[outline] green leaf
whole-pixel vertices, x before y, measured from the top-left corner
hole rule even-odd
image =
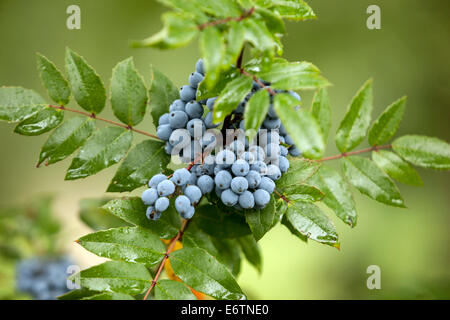
[[[285,25],[283,20],[278,13],[273,12],[267,9],[261,7],[257,7],[255,11],[261,18],[261,21],[263,21],[271,32],[275,34],[284,34],[285,32]]]
[[[247,237],[242,237],[237,239],[244,254],[246,258],[257,270],[261,275],[262,269],[262,259],[259,246],[255,240],[256,239],[252,236],[245,236]]]
[[[332,222],[325,213],[322,212],[318,207],[311,203],[301,201],[289,204],[285,215],[286,219],[291,223],[292,227],[303,235],[312,240],[335,247],[339,249],[338,235]]]
[[[162,15],[164,26],[162,30],[150,37],[141,41],[137,41],[132,44],[135,47],[152,47],[162,49],[172,49],[186,45],[193,40],[199,31],[195,22],[191,14],[182,13],[168,12]]]
[[[91,66],[87,64],[83,57],[72,51],[71,49],[67,48],[66,51],[66,70],[71,87],[76,101],[84,110],[97,114],[103,110],[106,100],[106,93],[105,88],[99,76]]]
[[[270,230],[271,230],[275,223],[276,217],[275,202],[272,196],[271,202],[263,209],[248,210],[245,214],[247,222],[249,226],[256,241],[258,241]]]
[[[227,267],[234,277],[238,276],[241,270],[241,251],[238,243],[236,239],[227,239],[211,238],[218,252],[214,257],[222,264]]]
[[[191,221],[188,227],[184,233],[182,239],[183,243],[183,247],[188,248],[201,248],[205,250],[213,256],[218,256],[218,251],[213,242],[213,238],[209,235],[201,230],[196,224],[195,221]]]
[[[347,110],[346,114],[339,127],[335,137],[336,145],[341,152],[346,152],[352,150],[362,142],[367,134],[367,130],[370,124],[371,114],[373,107],[372,80],[371,79],[366,82],[353,99]]]
[[[320,169],[321,163],[317,161],[313,161],[305,159],[290,159],[290,167],[287,174],[282,175],[281,179],[277,180],[277,186],[283,188],[288,186],[300,184],[305,182],[311,177]]]
[[[120,293],[116,293],[113,292],[109,293],[102,293],[95,295],[83,298],[80,300],[135,300],[134,297],[128,294]]]
[[[15,123],[23,120],[26,118],[31,116],[44,108],[45,100],[38,94],[35,91],[18,87],[0,87],[0,120]]]
[[[340,160],[343,172],[350,183],[362,193],[372,198],[373,199],[385,204],[398,207],[405,207],[404,202],[396,186],[382,170],[369,159],[360,157],[347,157]]]
[[[52,164],[62,160],[69,156],[85,143],[86,140],[91,136],[95,129],[95,120],[81,116],[77,116],[66,121],[51,134],[43,146],[39,157],[38,166],[46,160],[48,164]]]
[[[319,158],[324,151],[325,147],[320,128],[316,120],[310,112],[302,109],[296,111],[295,106],[298,105],[298,100],[288,94],[277,94],[274,98],[274,109],[279,116],[285,128],[294,141],[296,146],[300,149],[305,157],[315,158]]]
[[[437,138],[417,135],[406,135],[395,140],[392,145],[394,151],[404,159],[412,164],[426,168],[429,168],[439,170],[450,170],[450,145],[446,142]]]
[[[37,54],[37,64],[40,77],[45,88],[46,88],[51,99],[59,105],[65,105],[69,104],[71,91],[68,82],[54,64],[44,56],[38,53]]]
[[[224,0],[220,1],[212,0],[195,0],[197,3],[199,9],[211,15],[218,17],[239,17],[242,13],[236,1],[234,0]]]
[[[106,210],[101,207],[113,199],[109,198],[103,198],[97,199],[84,199],[80,200],[79,205],[80,208],[79,213],[79,217],[84,223],[95,231],[126,226],[129,226],[129,224],[106,211]]]
[[[213,27],[209,27],[204,29],[201,35],[200,42],[200,46],[204,63],[206,76],[204,81],[209,88],[213,87],[217,81],[221,70],[221,66],[224,62],[225,50],[225,46],[223,37],[221,33],[217,28]]]
[[[228,83],[240,76],[240,72],[235,68],[231,68],[227,70],[220,73],[217,82],[213,88],[208,88],[205,81],[202,81],[199,85],[197,89],[197,101],[204,100],[210,98],[219,96],[224,89]]]
[[[323,200],[324,204],[334,211],[337,216],[344,222],[352,227],[356,226],[357,220],[357,215],[355,207],[355,203],[347,184],[339,173],[331,167],[326,166],[322,166],[315,175],[314,174],[308,182],[320,189],[325,194],[325,198]]]
[[[214,123],[218,123],[223,121],[238,105],[245,97],[250,90],[252,86],[252,79],[248,77],[241,75],[228,83],[216,101],[214,105],[213,115],[213,119]]]
[[[287,218],[284,214],[281,220],[281,224],[285,226],[293,235],[297,237],[301,240],[307,243],[308,241],[308,237],[299,232],[292,224]]]
[[[156,265],[161,261],[165,253],[165,247],[158,236],[145,229],[138,227],[122,227],[89,234],[76,241],[87,250],[101,257],[130,262],[142,263],[149,267]]]
[[[204,250],[197,248],[184,248],[173,252],[170,259],[171,265],[176,275],[184,282],[195,290],[204,293],[217,299],[238,300],[245,299],[245,296],[237,283],[226,267],[221,264],[212,256]]]
[[[86,288],[82,288],[80,289],[76,289],[62,295],[58,296],[58,300],[78,300],[90,297],[99,294],[103,294],[96,291],[93,291]]]
[[[146,213],[147,206],[145,206],[140,198],[134,197],[128,198],[116,199],[109,202],[103,206],[106,211],[131,224],[148,229],[153,233],[164,239],[169,239],[173,237],[177,234],[180,227],[180,221],[179,216],[175,210],[171,207],[165,212],[159,220],[152,221],[146,218]]]
[[[187,286],[180,282],[172,280],[161,280],[156,283],[155,290],[155,298],[158,300],[197,300],[195,296]]]
[[[245,111],[244,116],[246,133],[249,141],[253,141],[258,129],[260,128],[265,118],[268,111],[270,102],[269,93],[265,90],[260,90],[254,94],[247,103],[245,107]]]
[[[65,179],[68,180],[74,180],[87,177],[96,173],[120,161],[126,154],[131,145],[132,139],[132,132],[123,128],[115,127],[105,127],[94,134],[82,147],[78,155],[73,159],[72,163],[67,172]]]
[[[54,109],[46,106],[43,110],[39,111],[33,115],[23,120],[18,124],[14,130],[14,132],[22,135],[31,136],[35,136],[40,135],[49,131],[55,128],[62,122],[64,117],[64,113],[60,110]]]
[[[150,99],[149,104],[153,121],[153,123],[157,128],[159,119],[164,113],[168,113],[170,104],[175,100],[179,98],[179,92],[177,87],[162,73],[153,67],[151,67],[151,83],[149,91],[149,95]]]
[[[152,280],[150,273],[144,265],[135,263],[116,261],[109,261],[82,271],[69,277],[69,280],[73,280],[78,277],[80,277],[80,283],[82,288],[84,288],[95,291],[104,291],[120,293],[124,293],[132,295],[140,294],[144,292],[150,287],[150,283]]]
[[[416,186],[422,186],[423,183],[419,175],[415,169],[408,163],[394,153],[389,151],[383,150],[380,150],[372,152],[372,159],[375,163],[378,166],[384,171],[392,178],[402,183],[411,185]]]
[[[374,123],[372,127],[369,132],[368,138],[369,142],[372,146],[377,145],[381,145],[389,141],[393,137],[397,130],[402,119],[404,113],[406,100],[406,96],[405,96],[391,104],[380,116]]]
[[[255,1],[260,5],[262,5],[269,8],[273,11],[281,16],[282,18],[292,20],[301,21],[309,19],[316,19],[316,16],[311,7],[307,3],[302,0],[288,0],[282,1],[260,0]]]
[[[331,118],[331,110],[328,96],[328,92],[326,88],[321,88],[315,93],[311,110],[312,114],[315,118],[321,129],[323,139],[325,144],[328,139],[329,131],[331,127],[332,123]]]
[[[273,89],[291,90],[314,89],[330,85],[329,83],[321,74],[319,68],[308,62],[287,62],[281,59],[280,61],[274,62],[269,71],[257,74],[260,78],[270,82]]]
[[[145,140],[132,148],[120,166],[109,186],[107,192],[120,192],[131,191],[141,186],[146,185],[153,175],[165,170],[170,161],[170,156],[165,153],[164,148],[164,143],[152,140]]]
[[[240,22],[245,27],[244,37],[249,43],[253,45],[255,49],[262,53],[263,53],[263,64],[266,64],[272,60],[274,55],[274,50],[276,46],[276,43],[271,33],[264,22],[259,20],[251,19],[246,19]]]
[[[224,212],[214,205],[208,204],[197,207],[194,220],[198,227],[206,233],[217,238],[234,238],[244,236],[250,234],[251,232],[246,222],[244,217],[236,213],[232,213]]]
[[[122,122],[130,126],[135,126],[143,120],[146,110],[146,106],[148,98],[144,81],[135,68],[133,58],[129,58],[117,64],[113,71],[111,83],[111,106],[116,117]]]
[[[292,185],[283,189],[283,193],[289,200],[294,201],[301,201],[312,202],[321,201],[325,196],[323,192],[317,188],[313,186],[304,184],[298,184],[296,185]]]
[[[231,21],[228,23],[229,29],[228,27],[228,32],[226,36],[226,48],[225,52],[226,58],[226,64],[235,64],[243,48],[245,41],[245,32],[244,28],[241,23],[235,21]],[[220,79],[220,74],[219,77]]]

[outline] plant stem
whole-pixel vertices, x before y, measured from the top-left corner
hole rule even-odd
[[[117,122],[108,119],[97,117],[94,113],[90,114],[90,113],[74,109],[68,108],[64,106],[62,106],[48,105],[48,107],[61,110],[80,114],[91,118],[96,120],[105,122],[113,125],[118,126],[137,133],[150,137],[154,139],[162,141],[157,136],[146,132],[141,130],[136,129],[130,126]]]
[[[383,149],[388,149],[392,148],[392,145],[385,145],[381,146],[375,146],[368,148],[363,149],[351,152],[343,153],[336,155],[320,159],[316,161],[320,162],[328,161],[332,160],[339,159],[344,157],[356,155],[373,151],[375,151]]]
[[[255,7],[253,7],[248,10],[244,12],[241,16],[237,17],[229,17],[222,19],[220,19],[204,23],[197,26],[198,29],[201,30],[205,29],[206,27],[220,25],[218,24],[223,24],[232,21],[236,21],[238,22],[243,20],[249,17],[254,13],[255,9]]]
[[[157,282],[168,259],[171,252],[172,252],[175,245],[178,240],[183,236],[184,232],[186,229],[190,220],[183,220],[182,225],[176,236],[172,239],[165,253],[164,257],[159,266],[156,274],[152,282],[150,287],[147,291],[143,299],[143,300],[147,300],[148,297],[152,289],[153,289]]]
[[[276,92],[268,86],[267,86],[257,77],[256,76],[249,73],[242,68],[238,68],[241,74],[242,74],[245,76],[250,77],[262,88],[268,91],[270,95],[274,96],[275,94],[276,96]]]

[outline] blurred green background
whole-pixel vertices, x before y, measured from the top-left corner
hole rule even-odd
[[[261,276],[246,263],[238,280],[251,299],[333,299],[450,298],[449,174],[419,170],[426,185],[421,188],[400,186],[409,209],[397,209],[384,206],[355,193],[359,217],[358,225],[353,230],[334,218],[341,237],[341,251],[314,243],[304,244],[280,225],[260,241],[264,256],[264,268]],[[286,57],[291,60],[306,60],[315,63],[334,85],[330,90],[335,130],[351,97],[368,77],[374,77],[375,117],[389,104],[404,94],[408,95],[407,112],[398,134],[414,133],[435,136],[450,141],[449,119],[450,93],[450,2],[446,0],[415,1],[401,0],[392,1],[366,0],[309,0],[319,20],[300,23],[287,23],[288,34],[284,40]],[[105,83],[109,82],[112,68],[118,61],[134,55],[136,65],[148,83],[150,63],[155,65],[178,85],[186,83],[198,57],[197,43],[182,49],[164,52],[152,49],[130,49],[129,40],[145,38],[161,27],[159,15],[166,10],[157,1],[139,0],[81,0],[76,1],[58,0],[0,0],[0,85],[18,85],[35,89],[45,96],[36,71],[35,52],[41,52],[62,68],[64,60],[64,50],[67,45],[84,56],[100,73]],[[0,178],[0,206],[4,207],[25,201],[37,194],[51,192],[57,195],[56,210],[64,224],[64,240],[67,248],[83,267],[96,263],[98,258],[77,247],[73,240],[89,231],[77,220],[78,201],[85,197],[99,197],[103,195],[116,166],[88,179],[67,183],[62,179],[71,160],[37,170],[34,166],[45,136],[29,138],[12,134],[14,126],[2,123],[0,127]],[[71,31],[66,28],[66,7],[78,3],[82,12],[82,29]],[[371,3],[381,6],[382,30],[366,29],[366,9]],[[381,290],[368,290],[366,269],[370,264],[381,267]],[[330,138],[328,154],[337,153],[334,144]],[[311,94],[303,94],[305,106],[309,106]],[[150,129],[152,123],[149,119],[138,127]],[[108,110],[104,116],[112,116]]]

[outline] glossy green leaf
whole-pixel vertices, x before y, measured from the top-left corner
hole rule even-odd
[[[265,23],[267,27],[272,33],[277,34],[284,34],[285,32],[285,25],[283,20],[278,13],[274,12],[271,11],[265,8],[259,7],[257,7],[255,11],[256,15],[260,16],[260,19]]]
[[[224,89],[228,83],[240,76],[240,72],[235,68],[232,68],[220,73],[217,82],[214,87],[208,88],[205,81],[202,81],[199,85],[197,89],[197,101],[204,100],[210,98],[219,96]]]
[[[377,145],[381,145],[389,141],[393,137],[397,130],[402,119],[405,110],[406,96],[393,103],[389,106],[387,108],[374,123],[372,127],[369,132],[368,138],[369,142],[372,146]]]
[[[236,239],[226,239],[212,238],[212,241],[217,249],[217,254],[213,256],[222,264],[227,267],[234,277],[238,276],[241,270],[241,252],[240,247]]]
[[[95,120],[81,116],[77,116],[66,121],[51,134],[43,146],[39,158],[38,165],[42,164],[46,160],[48,164],[52,164],[62,160],[69,156],[85,143],[86,140],[91,136],[95,129]]]
[[[371,121],[371,114],[373,107],[372,81],[371,79],[366,82],[353,99],[347,110],[346,114],[339,127],[335,137],[336,145],[341,152],[346,152],[352,150],[364,140]]]
[[[89,234],[76,241],[87,250],[101,257],[117,260],[140,263],[144,264],[148,267],[154,266],[161,261],[165,253],[165,247],[158,236],[145,229],[138,227],[122,227]]]
[[[385,204],[398,207],[405,207],[404,202],[394,182],[374,163],[369,159],[355,156],[353,157],[347,157],[340,160],[342,169],[348,181],[363,194],[367,195],[373,199]]]
[[[312,202],[321,201],[325,196],[323,192],[316,187],[310,185],[304,184],[298,184],[296,185],[292,185],[283,189],[283,194],[291,201],[303,201]]]
[[[195,0],[197,3],[200,10],[204,11],[209,14],[218,17],[239,17],[242,13],[238,5],[237,1],[233,0],[224,0],[220,1],[214,0]]]
[[[147,205],[146,207],[140,198],[134,197],[126,198],[116,199],[109,202],[103,206],[106,211],[131,224],[142,227],[159,236],[160,238],[167,239],[174,237],[178,232],[181,225],[179,216],[175,210],[171,207],[165,212],[159,220],[153,221],[147,219],[146,214]]]
[[[271,87],[275,89],[292,90],[315,89],[329,85],[329,83],[321,74],[319,68],[308,62],[295,62],[277,61],[279,62],[274,62],[270,69],[266,72],[259,73],[258,77],[267,81],[271,82]]]
[[[226,64],[235,64],[243,48],[245,41],[245,32],[244,28],[240,22],[236,21],[232,21],[228,23],[229,29],[228,27],[228,32],[226,36],[226,48],[225,52],[226,60]]]
[[[209,88],[213,87],[218,80],[219,75],[221,71],[221,65],[223,64],[225,55],[225,46],[223,37],[219,29],[214,27],[209,27],[204,29],[201,35],[200,42],[200,47],[202,54],[205,70],[206,75],[204,81]]]
[[[134,297],[128,294],[111,292],[112,293],[102,293],[87,297],[80,299],[83,300],[135,300]]]
[[[254,94],[247,103],[245,107],[244,119],[245,121],[245,128],[248,139],[252,141],[256,134],[258,129],[260,128],[264,120],[269,109],[270,100],[268,90],[260,90]]]
[[[305,182],[311,177],[320,169],[321,163],[317,161],[313,161],[304,159],[290,159],[290,167],[287,174],[282,175],[281,179],[277,180],[277,186],[283,188],[288,186],[300,184]]]
[[[299,232],[292,224],[284,214],[281,220],[281,224],[285,226],[291,233],[292,234],[297,237],[301,240],[307,243],[308,241],[308,237]]]
[[[253,236],[245,236],[247,237],[242,237],[237,239],[242,250],[246,258],[257,270],[260,274],[262,271],[262,259],[260,249],[258,244]]]
[[[193,0],[189,1],[181,0],[158,0],[158,2],[162,3],[167,6],[181,12],[185,12],[195,16],[196,20],[200,20],[201,23],[205,22],[209,19],[208,18],[200,9],[199,11],[198,1],[200,0]]]
[[[322,212],[318,207],[311,203],[298,201],[294,203],[289,204],[285,216],[295,230],[299,232],[303,235],[312,240],[338,248],[339,246],[338,236],[332,222],[325,213]]]
[[[214,244],[212,236],[209,235],[203,231],[196,225],[195,221],[191,221],[188,227],[184,233],[182,239],[183,247],[188,248],[201,248],[205,250],[213,256],[218,256],[218,250]]]
[[[74,97],[77,102],[84,110],[97,114],[103,110],[106,100],[106,93],[105,88],[99,76],[91,66],[87,64],[83,57],[72,51],[71,49],[67,48],[66,53],[66,70],[68,78]]]
[[[11,122],[19,122],[26,118],[31,116],[44,108],[45,100],[38,94],[35,91],[18,87],[0,87],[0,120]]]
[[[86,288],[83,288],[79,289],[73,290],[57,297],[58,300],[79,300],[91,297],[103,293],[101,293],[97,291],[93,291]]]
[[[311,19],[315,19],[316,16],[311,7],[307,3],[302,0],[287,0],[283,1],[261,0],[255,1],[260,5],[267,7],[271,10],[280,15],[282,18],[291,20],[300,21]]]
[[[184,284],[180,282],[172,280],[160,280],[156,283],[155,290],[155,299],[160,300],[197,300],[195,296],[188,287]]]
[[[171,49],[183,46],[192,41],[199,31],[195,22],[190,14],[171,12],[164,13],[162,17],[164,26],[162,30],[146,39],[132,43],[134,47],[152,47],[162,49]]]
[[[321,166],[318,172],[312,176],[308,182],[321,190],[325,195],[323,203],[333,210],[338,217],[344,222],[352,227],[356,226],[357,220],[357,213],[355,207],[355,203],[347,184],[339,173],[329,166]]]
[[[129,58],[117,64],[113,71],[111,83],[111,106],[116,117],[122,122],[130,126],[135,126],[143,120],[146,110],[147,100],[148,100],[146,87],[143,79],[136,69],[132,58]]]
[[[312,114],[315,118],[321,129],[323,139],[325,144],[328,139],[329,131],[331,127],[332,123],[331,114],[331,110],[328,95],[328,90],[325,88],[321,88],[315,93],[311,110]]]
[[[248,77],[242,75],[229,82],[219,96],[214,105],[213,115],[213,119],[214,123],[218,123],[223,121],[227,115],[231,114],[231,113],[245,97],[250,91],[252,86],[252,79]]]
[[[226,267],[221,264],[212,256],[204,250],[197,248],[184,248],[173,252],[170,259],[172,268],[177,276],[184,282],[195,290],[204,293],[217,299],[242,300],[245,296],[236,281]]]
[[[153,140],[145,140],[132,148],[120,166],[110,184],[107,191],[110,192],[120,192],[131,191],[141,186],[146,185],[149,180],[156,174],[165,170],[170,161],[170,156],[167,155],[164,150],[164,143]]]
[[[151,112],[153,123],[157,128],[159,119],[164,113],[168,113],[170,104],[175,100],[179,98],[179,91],[177,87],[173,84],[171,80],[162,73],[155,68],[151,66],[151,83],[149,91],[149,105]]]
[[[394,151],[404,159],[412,164],[426,168],[441,170],[450,170],[450,145],[446,142],[437,138],[417,135],[406,135],[395,140],[392,145]]]
[[[132,139],[132,132],[123,128],[115,127],[106,127],[96,132],[82,147],[78,155],[73,159],[72,163],[67,172],[65,179],[68,180],[74,180],[87,177],[97,173],[102,170],[120,161],[126,154],[131,145]]]
[[[270,31],[264,22],[259,20],[253,19],[246,19],[241,22],[245,29],[244,36],[245,40],[252,44],[254,48],[263,54],[263,63],[271,62],[274,55],[274,50],[276,46],[276,43]],[[262,79],[266,80],[265,78]]]
[[[422,180],[417,172],[410,164],[394,153],[386,150],[379,150],[372,153],[372,159],[375,163],[377,165],[392,178],[400,182],[411,185],[416,186],[422,186],[423,184]]]
[[[250,234],[251,232],[246,222],[244,217],[236,213],[224,212],[214,205],[209,204],[200,206],[196,209],[195,222],[201,230],[214,237],[221,238],[234,238],[244,236]]]
[[[15,127],[14,132],[22,135],[31,136],[35,136],[40,135],[49,131],[55,128],[60,125],[64,118],[64,112],[53,108],[45,107],[43,110],[39,111],[33,115],[23,120]]]
[[[249,210],[245,212],[246,222],[247,222],[256,241],[258,241],[274,226],[276,218],[275,202],[272,196],[271,202],[263,209],[259,209]]]
[[[54,64],[44,56],[38,53],[37,56],[37,64],[40,77],[45,88],[46,88],[51,99],[59,105],[65,105],[69,104],[71,91],[68,82]]]
[[[298,104],[298,100],[288,94],[277,94],[274,98],[274,109],[279,116],[285,128],[294,141],[296,145],[302,152],[305,157],[312,158],[319,158],[324,151],[325,147],[320,127],[311,112],[303,109],[297,110],[294,108]]]
[[[130,226],[127,222],[111,214],[101,207],[113,199],[109,198],[95,198],[93,199],[84,199],[80,200],[79,205],[79,218],[89,227],[96,231],[119,227]]]
[[[141,294],[145,292],[150,286],[152,279],[150,274],[146,267],[142,264],[118,261],[109,261],[82,271],[69,277],[70,281],[78,277],[79,277],[81,287],[95,291],[104,291],[120,293],[126,293],[132,295]]]

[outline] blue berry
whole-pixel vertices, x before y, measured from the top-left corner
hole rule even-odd
[[[228,206],[233,206],[236,204],[237,204],[239,198],[237,194],[236,194],[230,189],[225,189],[221,194],[221,199],[224,204]]]
[[[247,151],[243,153],[239,156],[239,158],[244,160],[250,164],[254,163],[255,159],[255,158],[254,154]]]
[[[281,120],[279,119],[273,119],[267,118],[263,121],[263,125],[265,128],[273,130],[274,129],[279,129],[279,128],[281,124]]]
[[[270,179],[275,180],[277,180],[281,178],[281,172],[279,168],[275,165],[272,164],[267,166],[267,175]]]
[[[196,72],[201,73],[199,74],[205,75],[205,73],[204,64],[202,59],[199,59],[196,64]]]
[[[196,96],[196,89],[188,85],[184,85],[180,90],[180,99],[186,102],[193,100],[195,100]]]
[[[199,187],[203,194],[209,193],[213,190],[214,186],[214,179],[207,175],[202,175],[204,176],[199,177],[197,181],[197,186]]]
[[[164,212],[168,208],[170,203],[168,198],[166,197],[161,197],[157,199],[154,206],[156,211],[159,212]]]
[[[201,104],[194,100],[192,100],[186,104],[185,111],[191,119],[198,119],[202,117],[204,112],[204,110]]]
[[[202,192],[200,188],[194,185],[190,185],[189,187],[188,185],[184,191],[184,193],[190,200],[192,205],[197,205],[200,200],[202,196]]]
[[[261,180],[259,184],[258,188],[264,190],[270,194],[271,194],[274,192],[275,188],[275,184],[273,180],[269,178],[264,176],[265,177],[261,177]]]
[[[301,156],[302,153],[301,152],[297,147],[293,146],[294,147],[289,148],[289,154],[292,156],[296,157]]]
[[[169,140],[172,130],[171,126],[169,124],[166,124],[158,126],[157,131],[157,135],[160,139],[165,141]]]
[[[170,113],[169,122],[172,129],[184,128],[186,125],[188,121],[188,115],[183,111],[175,111]]]
[[[285,143],[291,146],[295,145],[294,144],[294,142],[292,138],[288,135],[286,135],[285,138]]]
[[[153,206],[149,206],[151,207],[148,207],[146,213],[146,217],[150,220],[158,220],[161,216],[161,212],[157,212]]]
[[[235,162],[236,158],[235,154],[231,151],[226,149],[221,151],[216,155],[216,163],[225,167],[229,167]]]
[[[289,167],[289,161],[286,157],[280,156],[278,160],[279,170],[280,168],[281,173],[286,173],[288,171]]]
[[[159,183],[167,179],[167,177],[163,174],[155,174],[150,180],[148,184],[150,188],[154,188],[156,189]]]
[[[209,129],[216,128],[220,125],[218,124],[214,124],[213,121],[213,114],[214,113],[210,112],[204,117],[204,122],[206,127]]]
[[[215,98],[211,98],[207,99],[206,105],[209,110],[212,111],[213,111],[214,104],[217,99],[217,97],[213,97]]]
[[[186,129],[175,129],[172,133],[169,138],[169,142],[173,147],[178,146],[178,148],[182,148],[188,145],[191,141],[191,137],[189,133]]]
[[[247,174],[245,178],[246,178],[249,186],[249,188],[253,188],[253,189],[258,187],[261,181],[261,176],[257,171],[251,170],[250,170],[248,174]]]
[[[269,143],[264,149],[266,154],[266,158],[269,159],[277,159],[281,154],[281,150],[279,144],[271,143]]]
[[[164,149],[166,153],[166,154],[170,155],[172,154],[173,146],[168,142],[166,142]]]
[[[228,189],[230,186],[232,178],[231,174],[227,171],[226,170],[222,170],[218,172],[214,179],[216,186],[217,186],[222,189]]]
[[[203,74],[202,74],[198,72],[193,72],[189,77],[189,83],[193,88],[197,88],[200,83],[204,78]]]
[[[182,111],[184,112],[185,110],[185,102],[179,99],[178,99],[174,101],[173,101],[171,105],[169,107],[169,112]]]
[[[250,167],[248,163],[244,160],[243,159],[239,159],[235,161],[231,168],[232,171],[235,176],[246,176],[248,173],[250,169]]]
[[[150,206],[148,205],[153,205],[158,198],[158,193],[156,189],[154,188],[149,188],[143,192],[141,197],[144,204]]]
[[[182,168],[175,171],[173,175],[174,181],[173,181],[176,185],[181,186],[186,185],[188,182],[190,178],[191,174],[186,168]]]
[[[250,169],[255,171],[263,175],[267,174],[267,166],[264,162],[260,161],[256,161],[255,163],[251,164]]]
[[[301,98],[296,92],[292,91],[288,91],[288,95],[289,94],[299,101],[300,103],[301,99]]]
[[[180,216],[185,219],[191,219],[193,216],[195,212],[195,208],[192,206],[190,206],[186,212],[182,213],[180,213]]]
[[[223,191],[222,189],[221,189],[217,186],[215,186],[215,191],[216,195],[220,198]]]
[[[195,139],[200,139],[203,135],[206,129],[204,122],[200,119],[193,119],[188,122],[186,127],[190,135]]]
[[[178,213],[181,214],[186,214],[191,206],[191,202],[189,198],[188,197],[184,195],[181,195],[177,197],[175,201],[175,207]]]
[[[230,185],[233,192],[237,194],[241,194],[248,189],[248,182],[246,178],[242,177],[237,177],[233,178]]]
[[[169,196],[173,194],[175,190],[175,186],[173,182],[169,180],[164,180],[158,184],[157,189],[159,196],[165,197]]]
[[[165,124],[169,124],[169,113],[166,113],[162,115],[159,119],[158,124],[161,125]]]
[[[253,194],[255,202],[256,205],[260,208],[264,208],[270,201],[270,195],[267,191],[262,189],[257,189]]]
[[[253,195],[250,191],[246,191],[240,195],[239,198],[239,205],[244,209],[249,209],[253,208],[255,204],[255,200]]]
[[[278,117],[272,104],[271,104],[268,111],[268,116],[271,118],[276,118]]]
[[[197,183],[197,177],[196,173],[195,173],[191,171],[190,173],[190,177],[188,181],[187,185],[196,185]]]
[[[284,157],[286,157],[288,154],[289,153],[287,148],[281,145],[280,146],[280,155]]]

